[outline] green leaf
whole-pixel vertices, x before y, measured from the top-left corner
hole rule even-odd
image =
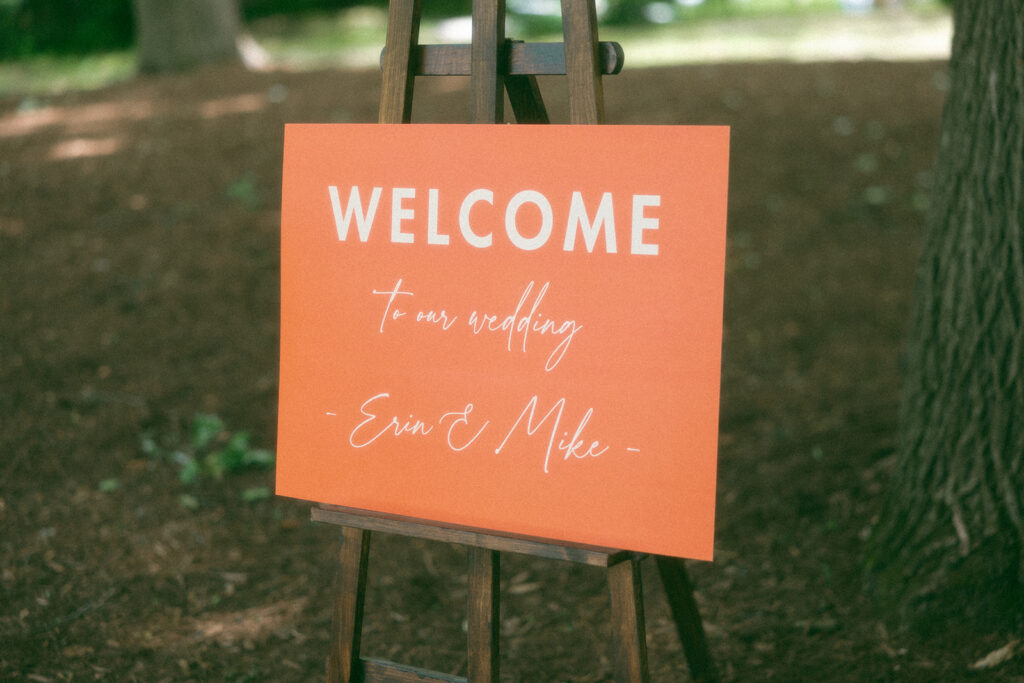
[[[251,436],[248,431],[238,431],[232,435],[228,441],[227,449],[237,451],[243,453],[249,449],[249,441]]]
[[[238,203],[251,210],[255,210],[260,208],[263,202],[257,183],[255,175],[251,173],[248,173],[243,176],[229,183],[225,190],[225,195],[230,199]]]
[[[153,458],[159,458],[162,453],[160,448],[155,439],[150,435],[143,435],[140,440],[140,446],[143,453],[147,456]]]
[[[187,509],[192,510],[198,509],[199,505],[198,499],[191,495],[187,494],[181,494],[179,497],[179,504],[183,507]]]
[[[182,483],[187,485],[193,483],[199,479],[201,475],[201,467],[198,461],[192,458],[190,458],[183,466],[179,473],[179,478]]]
[[[216,480],[222,479],[225,471],[224,464],[222,459],[223,451],[219,451],[208,454],[204,459],[204,464],[206,473]]]
[[[265,449],[252,449],[245,452],[244,462],[247,467],[268,467],[274,464],[275,458],[273,452]]]
[[[222,419],[216,415],[206,414],[195,414],[193,421],[193,445],[195,449],[203,449],[225,430],[225,425]]]
[[[119,489],[121,484],[118,478],[108,478],[99,482],[98,489],[104,493],[111,493]]]
[[[889,202],[890,194],[888,188],[881,186],[870,186],[865,189],[863,195],[864,201],[871,206],[882,206]]]
[[[268,499],[271,497],[271,493],[270,488],[266,486],[261,487],[247,488],[241,494],[243,501],[252,503]]]
[[[239,471],[242,467],[242,463],[244,456],[244,452],[240,452],[232,449],[225,449],[208,454],[205,459],[206,468],[210,475],[217,479],[222,479],[225,474]]]

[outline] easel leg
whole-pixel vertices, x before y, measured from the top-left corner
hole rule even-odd
[[[497,683],[500,677],[499,646],[500,622],[500,552],[470,546],[469,551],[468,644],[468,682],[473,683]]]
[[[667,599],[669,603],[690,669],[693,680],[708,683],[714,683],[718,678],[709,649],[701,620],[693,594],[693,588],[686,572],[683,559],[661,556],[656,556],[656,563],[665,588]]]
[[[504,31],[505,17],[505,0],[473,0],[472,7],[473,26],[471,50],[472,60],[471,83],[471,97],[472,119],[473,123],[501,123],[503,119],[504,94],[501,73],[506,61],[505,52],[506,48]]]
[[[504,82],[516,121],[520,124],[546,124],[550,123],[549,117],[542,98],[537,78],[532,75],[518,76],[506,76]]]
[[[331,647],[328,661],[327,680],[331,683],[347,683],[354,680],[360,657],[360,646],[367,565],[371,532],[349,527],[342,527],[337,580],[332,627]]]
[[[603,92],[598,59],[599,50],[595,0],[561,0],[566,70],[568,82],[570,124],[599,124],[604,122]]]
[[[417,45],[421,13],[421,0],[390,0],[387,27],[384,61],[382,65],[382,84],[379,117],[379,123],[407,123],[411,121],[413,91],[416,68],[414,50]]]
[[[608,576],[611,604],[611,615],[613,631],[614,665],[614,675],[616,683],[646,683],[649,679],[641,577],[638,562],[634,557],[609,567]]]

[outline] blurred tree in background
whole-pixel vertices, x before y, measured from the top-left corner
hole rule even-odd
[[[139,67],[142,72],[160,72],[191,68],[202,64],[240,59],[239,40],[242,22],[237,0],[133,0]]]
[[[41,54],[74,55],[130,48],[137,33],[132,0],[0,0],[0,60]],[[603,0],[602,24],[617,24],[647,21],[665,21],[680,17],[703,16],[724,16],[737,11],[755,9],[761,12],[824,6],[839,7],[842,0]],[[387,0],[237,0],[244,21],[276,15],[335,11],[359,5],[387,6]],[[470,13],[472,0],[430,0],[423,5],[424,15],[430,17],[464,16]],[[525,10],[528,14],[547,13],[547,24],[558,21],[558,0],[509,0],[510,14]],[[176,0],[163,0],[168,12],[175,12]]]
[[[133,24],[131,0],[0,0],[0,60],[42,53],[75,54],[130,47],[133,39]]]
[[[43,53],[56,54],[80,54],[132,47],[135,33],[135,20],[132,0],[0,0],[0,59],[8,59]],[[277,14],[338,9],[358,4],[386,5],[386,0],[240,0],[240,6],[244,19],[251,19]],[[163,0],[163,4],[174,5],[177,0]]]

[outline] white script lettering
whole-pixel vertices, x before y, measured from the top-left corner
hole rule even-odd
[[[566,398],[560,398],[540,420],[535,422],[538,402],[539,398],[535,395],[529,401],[495,452],[499,455],[526,417],[525,429],[527,436],[531,437],[554,415],[544,459],[544,472],[549,474],[549,464],[553,450],[563,454],[562,460],[592,458],[598,457],[609,450],[609,446],[603,445],[595,439],[583,451],[585,440],[582,435],[593,414],[593,408],[588,408],[578,423],[571,437],[567,439],[568,431],[562,432],[562,437],[556,442],[565,409]]]

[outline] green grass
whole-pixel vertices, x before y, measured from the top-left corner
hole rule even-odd
[[[78,57],[37,56],[14,61],[0,62],[0,96],[23,95],[49,95],[74,90],[87,90],[99,88],[132,78],[136,74],[135,57],[131,50]]]
[[[728,18],[703,18],[697,21],[681,21],[654,27],[623,26],[603,31],[602,38],[620,42],[626,56],[626,69],[669,64],[777,60],[804,62],[866,59],[905,60],[942,58],[949,53],[951,22],[948,11],[880,12],[849,17],[835,12],[813,12],[777,15],[760,14]]]
[[[289,68],[313,68],[323,66],[362,67],[376,63],[385,38],[387,17],[385,8],[364,5],[337,12],[272,17],[255,21],[247,27],[254,38],[269,55],[273,63]],[[420,41],[430,33],[431,22],[425,20]]]

